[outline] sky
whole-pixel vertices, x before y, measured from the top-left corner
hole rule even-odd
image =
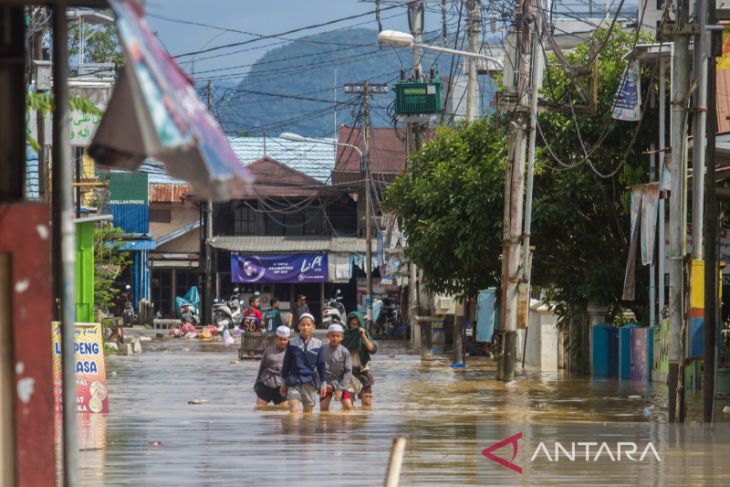
[[[147,21],[172,56],[253,39],[253,36],[214,28],[185,24],[179,21],[195,22],[262,35],[276,34],[345,17],[375,11],[375,3],[354,0],[146,0]],[[255,63],[267,50],[276,47],[282,39],[270,39],[251,43],[240,47],[177,58],[178,64],[196,79],[210,77],[210,70]],[[338,28],[353,26],[377,29],[375,13],[369,15],[337,23],[332,25],[290,34],[287,38],[296,38]],[[381,12],[383,28],[408,31],[407,10],[405,6]],[[440,13],[426,13],[426,30],[440,29]],[[247,51],[213,58],[210,57],[242,49]],[[440,10],[440,2],[431,4],[430,9]],[[393,5],[384,3],[382,9]],[[204,74],[196,74],[202,71],[209,71]],[[374,36],[373,45],[377,44]]]

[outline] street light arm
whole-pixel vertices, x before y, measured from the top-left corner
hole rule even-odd
[[[478,53],[473,53],[468,51],[464,51],[442,47],[419,43],[414,43],[413,46],[427,50],[446,53],[468,57],[471,57],[485,60],[490,61],[494,63],[501,69],[504,67],[502,62],[496,58],[482,54]]]
[[[334,141],[330,141],[308,138],[295,133],[284,132],[278,137],[288,140],[298,142],[305,142],[317,144],[348,147],[354,149],[358,153],[360,158],[363,159],[364,155],[361,149],[355,145],[351,144]]]

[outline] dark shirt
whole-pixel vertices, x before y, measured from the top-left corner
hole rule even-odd
[[[289,386],[306,383],[310,383],[314,385],[318,388],[327,383],[327,374],[324,349],[320,340],[312,337],[307,343],[300,336],[296,336],[290,340],[286,350],[281,374],[285,384]]]
[[[296,328],[298,324],[300,316],[305,313],[309,313],[309,308],[306,303],[302,304],[296,303],[293,308],[293,316],[292,327]]]

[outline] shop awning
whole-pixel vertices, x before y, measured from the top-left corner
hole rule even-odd
[[[211,241],[211,245],[216,249],[257,254],[327,252],[364,254],[367,248],[365,238],[342,237],[292,236],[216,236]],[[377,239],[372,239],[371,244],[371,250],[377,253]]]

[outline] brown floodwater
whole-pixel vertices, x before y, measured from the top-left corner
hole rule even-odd
[[[639,382],[568,377],[564,373],[525,371],[511,385],[495,381],[495,362],[482,358],[470,358],[465,369],[452,369],[446,357],[425,364],[401,341],[384,341],[373,359],[374,405],[372,411],[334,412],[295,417],[282,410],[255,411],[253,385],[259,362],[237,360],[236,349],[217,342],[201,343],[194,340],[168,340],[145,343],[145,353],[131,357],[111,356],[107,358],[110,414],[79,416],[83,448],[80,456],[82,486],[221,486],[232,485],[361,486],[382,485],[392,440],[396,435],[408,438],[400,486],[524,485],[730,485],[730,424],[723,424],[710,436],[679,432],[666,423],[666,386]],[[559,441],[571,454],[570,443],[591,441],[602,442],[630,441],[633,434],[642,452],[644,444],[651,440],[661,459],[649,455],[643,462],[612,461],[607,454],[594,459],[595,447],[584,460],[578,445],[578,457],[553,461],[553,444],[548,445],[549,454],[531,458],[541,441]],[[514,461],[510,443],[493,454],[522,468],[522,473],[486,458],[481,452],[492,444],[516,434],[523,434]],[[689,418],[700,417],[701,395],[689,394]],[[196,399],[206,401],[201,404],[187,404]],[[718,420],[730,419],[720,412]]]

